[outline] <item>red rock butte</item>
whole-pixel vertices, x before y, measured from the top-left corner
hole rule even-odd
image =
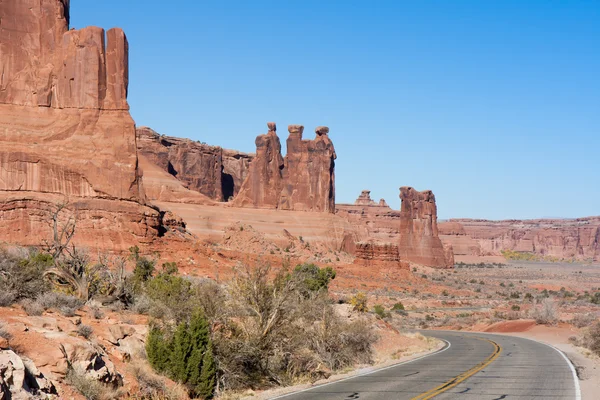
[[[136,242],[151,242],[161,231],[161,214],[154,208],[145,205],[145,197],[140,181],[136,150],[135,125],[129,113],[127,99],[128,73],[128,42],[122,30],[115,28],[106,32],[97,26],[69,31],[69,1],[47,0],[13,0],[0,3],[0,177],[0,237],[16,240],[23,244],[37,244],[49,235],[44,222],[49,211],[57,202],[69,202],[70,211],[77,211],[79,220],[78,239],[91,245],[112,249],[122,249]]]
[[[364,191],[354,205],[335,205],[335,162],[337,155],[327,127],[317,126],[313,139],[303,139],[303,125],[288,125],[287,154],[283,156],[275,122],[267,123],[268,132],[255,137],[256,154],[249,154],[189,140],[166,136],[144,127],[136,129],[127,100],[129,75],[127,38],[122,30],[91,27],[69,30],[69,0],[6,0],[0,2],[0,221],[0,240],[23,245],[40,245],[50,234],[49,218],[58,203],[67,203],[61,219],[75,214],[78,222],[75,243],[89,248],[121,252],[135,244],[150,245],[168,240],[169,233],[186,229],[196,237],[186,236],[189,248],[197,239],[221,237],[229,224],[246,222],[274,241],[298,237],[325,245],[334,250],[346,250],[356,254],[356,260],[407,266],[405,261],[440,267],[451,265],[438,237],[435,200],[431,192],[402,191],[402,212],[392,210],[382,198],[378,204],[370,199],[370,192]]]

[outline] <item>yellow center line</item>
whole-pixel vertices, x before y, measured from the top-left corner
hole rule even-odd
[[[467,379],[483,369],[493,362],[497,358],[498,358],[502,350],[501,346],[491,340],[480,338],[476,338],[476,339],[490,342],[494,347],[494,352],[483,361],[470,369],[444,383],[439,386],[413,398],[410,400],[427,400],[432,398],[456,386]]]

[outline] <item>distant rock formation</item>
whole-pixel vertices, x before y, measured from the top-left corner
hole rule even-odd
[[[600,260],[600,217],[587,217],[589,218],[567,219],[509,220],[499,221],[463,219],[454,219],[440,224],[440,236],[444,243],[452,244],[456,255],[459,261],[477,262],[478,258],[482,257],[501,256],[503,251],[509,251],[519,253],[528,253],[543,259],[594,261]]]
[[[452,245],[443,246],[438,236],[437,227],[437,211],[432,191],[418,192],[410,187],[402,187],[400,196],[402,203],[401,211],[392,210],[382,198],[378,204],[370,198],[370,191],[364,189],[353,204],[336,204],[336,214],[345,218],[356,227],[358,234],[357,241],[353,247],[347,243],[347,248],[353,249],[358,263],[367,265],[392,262],[396,259],[404,266],[410,262],[440,268],[450,267],[454,265]]]
[[[447,259],[447,254],[438,235],[436,202],[432,191],[425,191],[419,192],[410,187],[400,187],[400,194],[401,203],[399,252],[400,259],[431,267],[453,267],[453,260]]]
[[[290,125],[288,129],[290,134],[287,140],[287,153],[285,159],[285,166],[283,171],[284,183],[279,202],[279,209],[306,211],[335,212],[335,183],[334,168],[336,156],[333,144],[328,135],[330,128],[322,126],[316,128],[316,138],[312,140],[302,140],[303,129],[302,125]]]
[[[282,171],[284,167],[284,160],[281,154],[281,144],[276,132],[276,125],[273,121],[267,124],[269,130],[267,134],[260,135],[255,139],[256,149],[256,155],[250,164],[248,174],[239,193],[235,198],[233,202],[233,206],[244,207],[267,208],[277,208],[280,194],[283,184],[283,176]]]
[[[196,193],[201,194],[215,201],[226,201],[239,192],[243,181],[247,175],[253,155],[229,150],[225,150],[220,147],[208,145],[190,140],[160,135],[148,127],[139,127],[137,131],[137,144],[140,163],[144,171],[143,178],[147,196],[151,200],[195,202],[207,203]],[[162,171],[160,177],[152,167],[156,167]]]
[[[48,201],[58,199],[74,204],[84,211],[99,207],[103,217],[91,223],[96,227],[104,226],[105,221],[128,219],[127,226],[148,241],[160,233],[160,214],[156,209],[144,206],[145,197],[137,166],[135,128],[127,102],[128,68],[128,43],[123,32],[117,28],[107,31],[94,27],[69,31],[69,0],[24,1],[10,0],[1,2],[0,13],[0,220],[10,220],[13,232],[0,229],[0,240],[16,241],[27,232],[32,232],[31,240],[22,241],[34,245],[42,230],[37,228],[39,213]],[[112,232],[120,226],[107,224],[106,230],[98,228],[93,236],[111,248],[127,246],[122,237]]]
[[[300,125],[291,125],[287,128],[290,134],[287,140],[287,155],[282,159],[280,142],[276,132],[276,127],[274,123],[268,123],[269,131],[266,135],[259,135],[256,140],[257,151],[256,158],[251,162],[249,174],[233,204],[242,207],[267,208],[286,210],[325,212],[335,213],[335,178],[334,171],[336,155],[333,144],[328,135],[330,129],[326,127],[317,127],[316,132],[316,138],[312,140],[302,140],[304,127]]]

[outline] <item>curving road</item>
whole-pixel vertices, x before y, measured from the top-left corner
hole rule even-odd
[[[418,359],[363,375],[279,397],[276,399],[295,400],[315,399],[322,400],[387,400],[391,399],[426,400],[433,398],[437,400],[460,399],[486,400],[521,399],[580,400],[577,378],[568,360],[554,348],[531,340],[509,336],[459,332],[428,331],[423,333],[446,341],[448,345],[439,352]]]

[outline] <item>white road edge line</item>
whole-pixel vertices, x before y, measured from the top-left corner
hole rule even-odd
[[[301,390],[281,395],[276,397],[270,398],[270,400],[282,399],[283,398],[313,390],[319,388],[327,386],[348,380],[372,374],[382,371],[394,368],[399,366],[408,364],[431,356],[439,354],[447,350],[451,347],[451,343],[444,339],[439,339],[446,343],[445,347],[432,353],[421,356],[414,359],[399,363],[389,366],[377,369],[367,372],[355,375],[345,378],[331,382],[325,383]]]
[[[467,332],[474,334],[481,334],[494,336],[513,337],[517,337],[523,339],[529,340],[540,344],[545,345],[553,349],[559,353],[564,359],[567,363],[572,373],[575,389],[575,400],[582,400],[580,385],[576,370],[573,364],[569,358],[559,349],[552,345],[548,343],[525,337],[514,335],[504,335],[500,333],[476,332]],[[445,331],[448,332],[454,332],[452,331]]]

